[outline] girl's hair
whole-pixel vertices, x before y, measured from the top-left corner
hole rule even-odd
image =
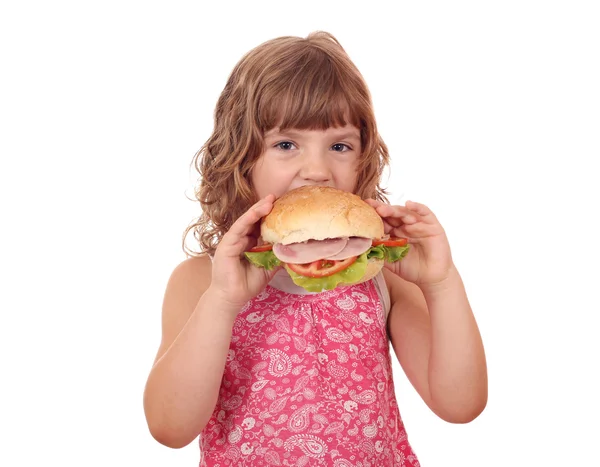
[[[220,240],[234,222],[258,200],[251,183],[251,172],[263,150],[263,135],[274,127],[319,130],[351,124],[359,128],[361,137],[361,152],[355,193],[363,198],[370,197],[387,202],[386,190],[380,187],[380,178],[389,161],[388,150],[377,130],[370,93],[362,76],[338,41],[331,34],[321,31],[312,33],[306,38],[286,36],[267,41],[247,53],[234,68],[218,100],[214,115],[214,128],[211,136],[194,157],[192,163],[199,174],[199,183],[195,190],[195,197],[200,203],[202,212],[199,218],[189,225],[183,235],[183,249],[190,256],[206,253],[213,255]],[[186,239],[191,230],[202,251],[198,253],[187,248]]]

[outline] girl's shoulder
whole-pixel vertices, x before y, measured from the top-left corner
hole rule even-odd
[[[163,315],[184,314],[191,314],[197,303],[210,285],[212,269],[212,263],[207,254],[201,256],[188,258],[179,263],[174,269],[170,275],[166,287],[163,300]]]
[[[162,309],[162,340],[156,357],[157,361],[166,351],[181,331],[196,307],[199,300],[210,285],[212,266],[209,256],[203,256],[187,258],[178,264],[171,273],[167,283],[163,298]]]
[[[179,291],[183,288],[189,291],[202,294],[210,284],[210,280],[212,271],[212,261],[208,255],[204,255],[190,257],[180,262],[171,273],[167,285],[166,294],[172,289]]]

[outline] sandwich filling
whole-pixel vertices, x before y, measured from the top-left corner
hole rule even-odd
[[[269,270],[282,264],[285,268],[295,284],[313,292],[317,292],[334,289],[339,283],[356,283],[364,276],[370,259],[377,259],[389,262],[394,262],[404,257],[408,251],[409,247],[406,239],[396,238],[377,240],[360,237],[344,237],[340,238],[321,240],[309,240],[304,242],[285,245],[279,244],[272,245],[268,244],[258,246],[245,253],[248,260],[256,266]]]

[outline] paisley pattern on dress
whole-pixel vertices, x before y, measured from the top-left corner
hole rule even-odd
[[[218,401],[212,417],[200,436],[200,467],[251,466],[261,467],[280,466],[298,467],[313,466],[356,467],[405,466],[419,467],[419,463],[408,441],[396,401],[393,382],[390,350],[383,311],[374,284],[370,282],[310,295],[291,294],[269,286],[244,307],[236,319]]]

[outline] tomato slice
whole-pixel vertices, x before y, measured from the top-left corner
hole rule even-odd
[[[305,264],[296,264],[286,263],[291,270],[303,276],[315,278],[331,276],[347,268],[357,260],[358,256],[354,256],[343,260],[328,260],[324,259]]]
[[[381,245],[392,247],[403,246],[405,246],[408,242],[406,238],[396,237],[392,237],[386,240],[373,240],[372,246],[376,246]]]
[[[249,250],[249,252],[255,253],[258,252],[263,252],[272,250],[273,246],[274,245],[270,244],[266,243],[267,244],[259,245],[258,245]]]

